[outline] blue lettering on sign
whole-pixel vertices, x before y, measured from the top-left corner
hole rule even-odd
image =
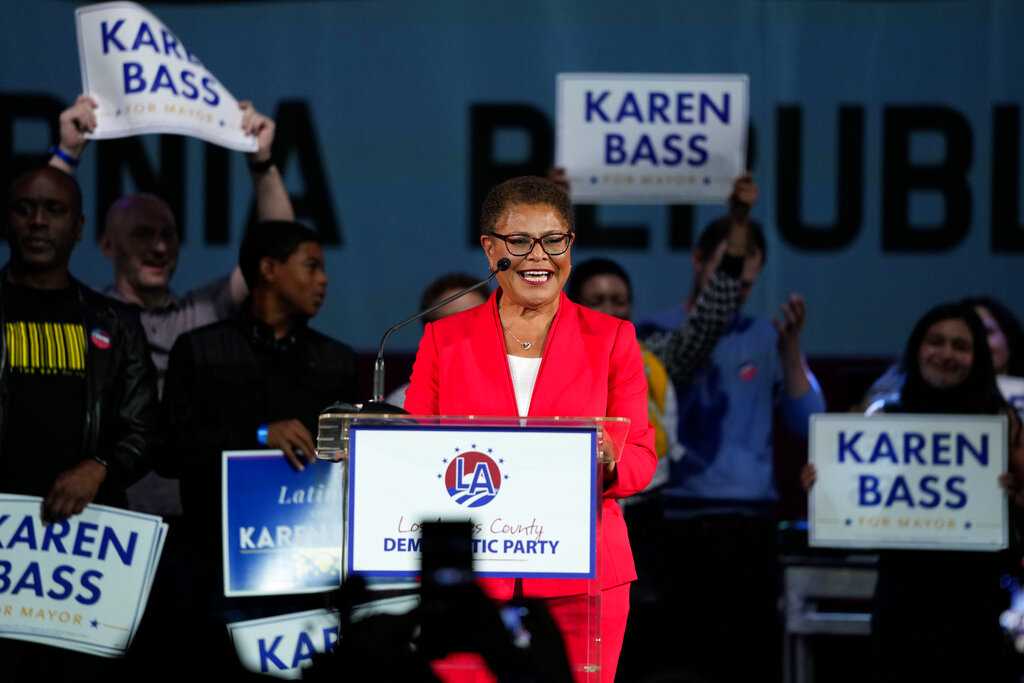
[[[915,462],[922,465],[926,464],[925,460],[921,453],[924,448],[926,441],[925,437],[921,434],[913,432],[908,432],[904,434],[904,460],[909,465],[912,458]]]
[[[454,487],[456,491],[467,491],[471,496],[482,490],[493,495],[495,491],[489,468],[486,463],[480,462],[475,466],[472,479],[469,485],[464,483],[464,474],[465,459],[459,456],[455,463],[456,467]]]
[[[146,21],[141,21],[135,39],[131,49],[133,51],[138,51],[143,45],[151,47],[156,54],[160,55],[160,49]]]
[[[987,466],[989,461],[988,452],[988,434],[982,434],[980,444],[976,447],[970,441],[965,434],[956,434],[956,444],[957,464],[962,466],[965,452],[969,452],[981,466]]]
[[[147,85],[146,81],[142,76],[142,64],[135,62],[125,62],[123,65],[123,74],[124,90],[125,94],[132,94],[144,91]]]
[[[278,655],[278,649],[284,645],[285,634],[275,636],[268,646],[266,637],[257,640],[260,672],[267,673],[272,670],[279,671],[300,668],[304,663],[312,662],[313,657],[317,651],[311,636],[302,630],[297,637],[290,661],[290,666]],[[339,638],[339,626],[329,626],[322,629],[320,635],[323,645],[322,652],[330,652],[335,646]]]
[[[104,55],[108,54],[111,45],[115,45],[119,52],[125,52],[126,48],[118,39],[116,35],[125,22],[125,19],[118,19],[113,26],[108,28],[108,21],[101,21],[101,34],[102,52]]]
[[[595,114],[599,117],[602,122],[609,122],[609,118],[601,108],[604,101],[609,96],[609,92],[605,91],[596,99],[591,91],[587,90],[585,93],[585,120],[591,123]]]
[[[886,459],[894,464],[898,464],[898,459],[892,443],[888,435],[882,432],[876,442],[870,458],[870,462],[874,463],[881,459]]]
[[[954,476],[949,478],[946,483],[947,492],[954,496],[956,500],[950,501],[946,501],[945,506],[951,509],[962,509],[967,503],[967,496],[965,491],[957,485],[965,485],[965,478],[961,476]]]
[[[853,438],[847,439],[847,435],[845,431],[838,431],[838,461],[841,463],[845,462],[846,457],[849,456],[852,461],[860,463],[863,461],[855,448],[857,442],[863,435],[863,431],[858,431],[854,433]]]
[[[928,497],[918,502],[922,508],[929,509],[937,507],[942,499],[940,493],[933,488],[933,484],[938,483],[938,477],[932,475],[928,475],[922,478],[920,486],[923,493]]]
[[[951,436],[949,433],[937,433],[933,435],[932,462],[935,465],[943,465],[947,466],[952,464],[951,460],[942,459],[942,455],[949,452],[950,448],[948,442]]]
[[[178,96],[178,90],[176,88],[166,65],[160,64],[156,72],[156,75],[149,90],[150,93],[155,93],[162,88],[168,89],[173,95]]]
[[[313,644],[308,634],[304,632],[300,632],[291,664],[291,668],[298,668],[304,660],[311,662],[315,651]]]
[[[76,596],[75,600],[81,604],[86,606],[94,604],[99,601],[101,594],[100,587],[92,581],[102,579],[103,575],[99,570],[92,569],[83,572],[81,579],[82,587],[91,594],[87,597],[80,595]]]
[[[182,94],[186,99],[194,100],[198,98],[199,94],[198,88],[194,82],[195,75],[192,71],[186,70],[181,71],[181,79],[184,84],[182,90]]]
[[[720,93],[720,100],[710,93],[676,92],[674,98],[667,93],[659,91],[648,92],[646,99],[634,92],[628,90],[622,95],[617,107],[607,101],[611,96],[610,91],[595,92],[587,89],[584,93],[584,122],[619,123],[627,121],[652,124],[656,123],[697,124],[704,125],[715,119],[729,126],[731,118],[731,93]],[[671,112],[673,103],[675,111]],[[614,111],[613,116],[608,113]]]
[[[626,159],[625,144],[625,140],[624,136],[620,134],[610,133],[605,136],[605,163],[609,165],[618,165],[623,163]]]
[[[86,544],[93,544],[97,538],[89,533],[96,531],[99,527],[94,523],[82,521],[78,525],[72,551],[73,555],[87,558],[92,556],[91,552],[86,548]]]
[[[12,549],[20,543],[25,545],[29,550],[37,550],[37,544],[35,534],[35,525],[32,517],[25,516],[8,543],[7,548]]]
[[[207,94],[203,97],[203,101],[211,106],[217,106],[220,102],[220,96],[214,88],[213,86],[218,84],[215,80],[208,76],[202,78],[201,83],[204,90]]]
[[[419,552],[421,540],[410,538],[394,538],[386,537],[384,540],[384,552]]]
[[[956,466],[961,467],[971,458],[980,466],[987,467],[989,463],[989,434],[981,434],[974,440],[969,434],[944,432],[925,434],[909,431],[902,434],[902,440],[883,431],[874,438],[874,442],[864,446],[865,450],[870,446],[870,454],[866,458],[858,448],[858,442],[864,435],[863,431],[847,432],[841,429],[837,433],[837,463],[875,463],[883,460],[893,464],[910,465],[914,464],[944,467]]]
[[[860,475],[858,481],[858,505],[865,507],[873,507],[877,505],[881,502],[881,495],[879,491],[880,482],[878,478],[872,475]]]
[[[178,50],[178,40],[164,28],[161,31],[163,46],[163,53],[168,56],[172,54],[179,59],[184,59]]]
[[[286,670],[287,666],[276,654],[276,649],[280,646],[283,636],[276,636],[272,642],[268,650],[265,639],[261,638],[258,641],[258,649],[261,673],[267,673],[271,664],[278,670]]]
[[[946,495],[944,501],[940,486],[941,478],[934,475],[927,475],[921,478],[917,485],[921,495],[915,499],[915,491],[904,475],[895,475],[890,489],[885,491],[880,478],[869,474],[861,474],[858,479],[858,505],[862,507],[874,507],[881,506],[885,508],[897,507],[935,509],[941,504],[950,509],[960,509],[966,506],[968,498],[963,488],[966,481],[963,476],[953,476],[945,480],[944,487]]]
[[[98,557],[101,560],[106,560],[108,549],[112,547],[120,560],[125,566],[131,566],[133,561],[136,545],[138,538],[138,533],[134,531],[130,532],[128,540],[127,546],[124,545],[111,527],[104,527],[103,530]]]
[[[0,560],[0,595],[10,592],[12,596],[24,592],[30,592],[40,598],[46,596],[55,601],[61,601],[71,598],[76,589],[73,580],[76,569],[69,565],[59,565],[53,568],[49,577],[56,588],[46,588],[42,569],[37,561],[28,562],[23,569],[15,570],[11,562],[7,560]],[[74,596],[75,600],[84,605],[93,605],[101,598],[101,589],[96,582],[104,577],[98,570],[87,570],[81,574],[78,582],[84,592]]]

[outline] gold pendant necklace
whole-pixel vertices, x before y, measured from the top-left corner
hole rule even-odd
[[[512,336],[515,341],[519,344],[522,350],[527,351],[531,349],[534,343],[530,341],[525,341],[520,339],[513,333],[509,327],[504,327],[504,329],[508,334]]]

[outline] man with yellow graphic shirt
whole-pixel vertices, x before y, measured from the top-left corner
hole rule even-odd
[[[6,226],[11,258],[0,274],[0,436],[0,492],[44,497],[42,516],[49,521],[58,521],[79,513],[91,502],[125,506],[125,488],[146,472],[156,437],[157,405],[155,373],[136,314],[79,283],[68,273],[69,258],[82,233],[81,193],[74,178],[48,166],[20,176],[9,188]]]

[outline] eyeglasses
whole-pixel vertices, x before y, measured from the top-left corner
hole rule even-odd
[[[503,241],[509,253],[514,256],[528,256],[533,250],[535,245],[539,243],[544,252],[550,256],[557,256],[566,252],[571,244],[574,236],[573,232],[559,233],[549,233],[536,238],[529,235],[520,233],[505,235],[490,231],[489,235]]]

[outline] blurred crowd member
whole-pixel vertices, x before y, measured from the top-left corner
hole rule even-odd
[[[108,210],[101,239],[102,252],[114,265],[114,283],[104,290],[104,294],[125,303],[141,307],[141,320],[158,375],[158,389],[162,388],[169,353],[178,336],[188,331],[226,318],[236,313],[248,293],[244,278],[237,267],[229,274],[180,296],[171,291],[170,282],[178,261],[181,234],[172,210],[164,200],[151,194],[136,194],[118,198]],[[294,220],[294,211],[289,196],[271,156],[275,127],[273,120],[257,112],[250,102],[241,102],[243,132],[256,138],[259,149],[248,157],[257,205],[257,221]],[[53,151],[50,165],[73,175],[88,142],[86,134],[94,130],[96,101],[82,94],[74,104],[60,115],[60,143]],[[182,514],[177,482],[169,482],[152,473],[129,491],[129,504],[133,509],[169,517]]]
[[[70,276],[69,261],[84,224],[80,191],[74,178],[47,166],[24,174],[14,181],[8,194],[7,225],[10,260],[0,275],[0,487],[6,493],[44,497],[42,516],[51,523],[79,513],[91,502],[124,506],[125,488],[149,470],[157,429],[157,391],[154,371],[136,313],[86,287]],[[5,665],[5,680],[83,680],[97,672],[97,657],[6,640],[0,646]]]
[[[268,448],[280,449],[298,471],[315,458],[316,420],[321,409],[335,401],[352,401],[355,397],[354,355],[349,347],[306,326],[323,304],[328,282],[320,240],[316,232],[295,222],[271,221],[254,225],[242,241],[239,264],[251,293],[239,316],[181,335],[171,352],[162,407],[169,444],[161,465],[169,475],[181,477],[185,522],[197,555],[197,588],[209,595],[213,614],[221,611],[221,452],[226,450]]]
[[[994,298],[981,296],[964,299],[961,303],[972,308],[978,316],[985,328],[987,343],[991,354],[999,388],[1005,399],[1024,418],[1024,332],[1018,320],[1006,306]],[[869,389],[859,409],[871,414],[881,409],[886,403],[898,397],[906,375],[901,363],[894,363]]]
[[[677,651],[680,643],[687,643],[686,662],[711,680],[776,679],[779,674],[777,600],[778,591],[775,506],[778,497],[774,477],[772,442],[774,408],[779,408],[786,425],[798,435],[807,436],[809,415],[825,410],[822,394],[802,355],[800,340],[806,313],[803,298],[793,294],[782,306],[779,320],[770,321],[740,314],[731,319],[706,364],[697,370],[688,384],[676,384],[679,407],[679,437],[687,455],[672,468],[671,481],[662,489],[667,535],[663,540],[667,563],[675,569],[666,584],[666,607],[686,612],[671,634],[665,634],[667,650]],[[687,303],[640,325],[641,339],[655,339],[682,326],[720,266],[730,225],[738,221],[748,222],[754,247],[744,261],[741,277],[741,301],[745,301],[764,265],[765,243],[762,228],[746,215],[758,192],[749,177],[737,189],[731,208],[730,215],[711,223],[700,235],[694,254],[694,286]],[[744,657],[735,656],[738,646],[744,647]]]
[[[428,284],[422,294],[419,311],[424,311],[434,306],[439,302],[463,289],[470,287],[478,282],[478,279],[468,274],[455,272],[442,275]],[[485,303],[489,294],[489,288],[483,288],[470,292],[447,304],[421,320],[424,327],[429,323]],[[405,395],[408,385],[408,381],[386,397],[386,403],[399,407],[404,407]]]
[[[977,681],[982,670],[986,681],[1008,681],[1010,666],[998,619],[1009,600],[999,580],[1013,565],[1008,553],[890,550],[881,552],[872,628],[876,669],[881,681],[940,680],[955,683]],[[1009,420],[1009,475],[1001,480],[1005,488],[1024,480],[1024,439],[1021,422],[998,389],[985,326],[970,301],[939,305],[928,312],[914,325],[901,363],[907,375],[897,395],[886,399],[878,412],[930,414],[983,414],[1006,415]],[[806,490],[815,483],[816,469],[808,463],[801,477]],[[1019,508],[1024,497],[1019,493],[1012,498]]]

